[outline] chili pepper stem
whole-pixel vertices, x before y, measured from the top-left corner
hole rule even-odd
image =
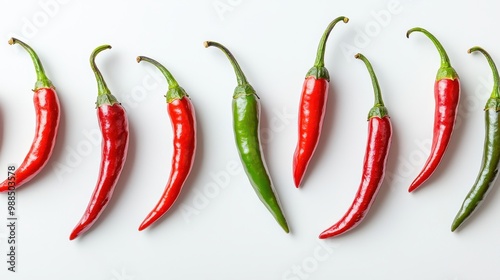
[[[349,19],[347,17],[341,16],[335,19],[328,25],[321,38],[318,46],[316,59],[314,65],[316,67],[321,68],[319,67],[324,67],[324,59],[326,43],[329,36],[334,27],[339,21],[343,21],[344,23],[348,23]]]
[[[240,86],[248,84],[248,82],[241,68],[235,58],[232,54],[226,47],[221,44],[217,42],[211,41],[205,41],[204,43],[204,47],[207,48],[213,46],[218,48],[219,49],[226,55],[234,69],[236,76],[238,85]]]
[[[150,63],[157,67],[164,76],[166,79],[169,87],[177,87],[179,86],[176,80],[170,72],[161,64],[157,61],[151,58],[144,56],[139,56],[135,59],[139,64],[141,61],[145,61]]]
[[[419,27],[415,27],[407,31],[406,36],[409,39],[410,34],[414,32],[419,32],[423,33],[427,37],[428,37],[435,46],[440,56],[440,67],[436,76],[436,80],[449,79],[453,80],[458,78],[458,75],[455,70],[451,67],[450,60],[444,48],[440,42],[439,42],[435,36],[425,29]]]
[[[324,66],[324,58],[327,40],[331,32],[336,24],[340,21],[346,23],[350,20],[347,17],[341,16],[335,19],[328,25],[323,34],[318,45],[315,62],[312,68],[307,72],[306,77],[312,76],[318,79],[324,79],[328,81],[330,80],[330,77],[328,71]]]
[[[359,53],[355,55],[355,58],[362,60],[366,66],[372,81],[372,84],[374,92],[374,105],[370,111],[368,115],[368,119],[374,117],[378,117],[382,118],[388,115],[388,113],[383,101],[379,84],[375,73],[371,64],[367,58],[363,54]]]
[[[167,68],[165,67],[157,61],[151,58],[144,56],[138,56],[136,60],[138,62],[145,61],[150,63],[157,67],[167,80],[168,86],[169,88],[165,96],[168,104],[175,100],[181,99],[189,96],[183,88],[179,86],[176,80]]]
[[[32,48],[28,45],[22,41],[16,38],[13,37],[9,39],[8,43],[11,45],[15,44],[19,44],[21,46],[27,51],[31,58],[33,62],[35,69],[37,77],[37,80],[35,84],[34,90],[36,90],[42,88],[53,88],[52,82],[48,79],[46,75],[42,64],[38,56]]]
[[[500,98],[499,76],[498,70],[493,60],[489,54],[488,52],[487,52],[482,48],[478,46],[474,46],[466,51],[470,54],[477,51],[482,53],[484,55],[488,62],[493,74],[493,89],[490,98]]]
[[[449,67],[450,65],[450,61],[448,56],[444,48],[434,35],[433,35],[428,31],[425,29],[419,27],[415,27],[407,31],[406,36],[408,38],[409,38],[410,34],[414,32],[420,32],[427,36],[435,46],[437,49],[440,56],[441,62],[441,67]]]
[[[111,93],[102,75],[95,62],[96,55],[104,50],[113,48],[109,45],[101,45],[95,49],[91,54],[90,59],[90,65],[93,72],[95,76],[98,88],[98,95],[97,99],[96,106],[97,107],[104,104],[112,105],[116,103],[119,103],[115,97]]]

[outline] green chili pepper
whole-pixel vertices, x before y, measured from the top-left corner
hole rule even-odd
[[[494,79],[493,90],[485,106],[485,121],[486,127],[483,157],[480,172],[472,188],[465,199],[458,213],[453,222],[451,229],[453,231],[459,227],[473,212],[480,204],[497,178],[500,160],[500,100],[499,77],[498,71],[490,55],[483,49],[479,47],[474,47],[468,50],[469,53],[477,51],[481,52],[486,58],[492,70]]]
[[[289,229],[285,218],[281,209],[280,203],[276,195],[262,152],[260,143],[259,130],[260,106],[259,98],[252,86],[248,82],[236,60],[227,48],[219,43],[210,41],[206,41],[203,46],[207,47],[214,46],[221,50],[228,58],[235,71],[238,85],[235,89],[232,102],[233,118],[233,127],[237,148],[246,173],[253,188],[262,202],[272,214],[281,227],[288,233]]]

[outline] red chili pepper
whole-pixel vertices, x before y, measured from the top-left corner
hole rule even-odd
[[[303,85],[298,114],[298,140],[293,159],[293,174],[295,186],[298,188],[301,184],[304,175],[319,141],[327,102],[329,83],[330,78],[328,71],[324,66],[325,45],[328,37],[334,26],[340,21],[347,23],[349,19],[342,16],[333,20],[328,26],[321,39],[318,47],[316,60],[313,67],[308,71]]]
[[[16,38],[11,38],[8,44],[19,44],[28,52],[34,64],[36,72],[37,78],[33,92],[33,98],[36,116],[36,123],[35,136],[29,151],[22,163],[15,172],[15,189],[29,181],[39,173],[47,163],[51,156],[55,145],[59,125],[60,115],[60,104],[54,87],[45,74],[43,67],[38,57],[31,47]],[[0,185],[0,192],[4,192],[9,190],[9,181],[5,180]]]
[[[84,214],[79,222],[70,235],[70,240],[72,240],[88,230],[98,218],[110,200],[124,165],[126,159],[129,140],[129,133],[128,122],[125,110],[109,90],[100,72],[95,63],[95,58],[97,54],[106,49],[112,48],[108,45],[103,45],[95,49],[92,53],[90,59],[91,66],[96,78],[98,87],[97,110],[99,125],[102,135],[102,154],[98,180],[90,202]]]
[[[379,190],[384,178],[386,163],[391,142],[392,130],[390,119],[386,108],[384,105],[377,79],[370,63],[362,54],[357,54],[355,57],[362,60],[367,67],[371,77],[375,95],[375,103],[368,115],[369,126],[368,129],[368,138],[363,166],[363,171],[362,180],[353,202],[349,209],[341,219],[335,224],[320,234],[319,238],[324,239],[342,234],[352,229],[362,221],[368,212]]]
[[[175,79],[165,67],[153,59],[139,55],[136,62],[145,61],[151,63],[161,71],[167,80],[169,87],[166,95],[167,109],[171,122],[174,131],[172,165],[168,182],[160,200],[152,211],[148,215],[139,227],[139,231],[144,230],[165,214],[175,202],[192,168],[195,156],[196,146],[196,121],[194,108],[186,91],[180,87]]]
[[[427,160],[418,176],[413,181],[409,188],[409,192],[413,191],[423,184],[434,172],[442,159],[446,150],[452,134],[456,118],[460,94],[460,85],[459,78],[455,70],[451,67],[449,59],[443,47],[437,39],[430,33],[426,30],[418,27],[408,30],[407,37],[414,31],[421,32],[427,36],[435,45],[441,57],[441,64],[437,74],[434,87],[435,107],[433,137],[431,151]]]

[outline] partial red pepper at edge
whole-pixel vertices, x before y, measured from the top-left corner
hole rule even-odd
[[[33,100],[35,108],[36,118],[36,124],[35,135],[30,149],[25,158],[15,172],[15,184],[14,188],[17,188],[28,182],[38,174],[42,170],[49,160],[51,156],[56,142],[60,119],[60,103],[55,89],[51,82],[47,77],[41,62],[39,58],[32,48],[23,42],[15,38],[11,38],[8,44],[19,44],[28,52],[34,64],[37,78],[33,92]],[[9,180],[5,180],[0,185],[0,192],[5,192],[9,190]]]
[[[333,20],[325,30],[318,47],[316,60],[313,67],[308,71],[303,85],[298,114],[298,140],[293,159],[293,175],[295,187],[299,188],[301,184],[308,165],[313,155],[319,141],[325,113],[328,95],[329,83],[330,78],[328,71],[324,66],[325,44],[330,33],[336,24],[340,21],[346,23],[350,20],[346,17],[341,16]]]
[[[433,131],[433,135],[431,151],[428,158],[421,171],[410,185],[409,192],[413,191],[422,185],[434,172],[441,161],[445,153],[453,131],[457,113],[460,96],[460,83],[458,75],[455,70],[451,67],[449,57],[441,44],[433,35],[423,28],[416,27],[409,30],[406,35],[408,37],[413,32],[420,32],[427,36],[432,41],[439,53],[441,60],[441,64],[437,73],[434,87],[435,103],[435,109]]]
[[[125,110],[113,95],[112,95],[95,63],[95,58],[97,54],[106,49],[112,48],[108,45],[103,45],[95,49],[92,53],[90,59],[90,64],[96,78],[98,87],[97,108],[97,114],[102,136],[102,154],[98,180],[90,201],[84,214],[70,235],[70,240],[73,240],[88,230],[93,225],[107,205],[113,193],[123,168],[127,155],[129,140],[129,128],[127,116]]]
[[[158,62],[148,57],[138,56],[137,62],[145,61],[151,63],[160,70],[167,80],[169,88],[165,96],[166,97],[168,114],[170,118],[172,127],[174,131],[172,163],[169,179],[163,194],[154,209],[148,215],[139,227],[139,231],[144,230],[159,219],[169,210],[176,200],[181,190],[191,171],[194,161],[196,149],[196,120],[194,107],[190,100],[189,96],[183,88],[179,86],[176,80],[166,68]]]
[[[365,64],[371,77],[374,90],[375,100],[374,105],[369,112],[368,117],[369,124],[368,129],[368,138],[363,166],[362,179],[358,190],[355,196],[353,203],[343,217],[335,224],[321,233],[319,238],[324,239],[342,234],[354,228],[364,219],[376,197],[384,178],[386,165],[392,136],[392,128],[388,112],[384,104],[376,76],[369,61],[361,54],[357,54],[355,57],[362,60]]]

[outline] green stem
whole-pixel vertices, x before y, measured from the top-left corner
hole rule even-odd
[[[500,98],[499,79],[499,74],[496,66],[493,60],[489,54],[490,53],[486,52],[482,47],[476,46],[471,48],[466,52],[471,53],[477,51],[481,52],[484,55],[488,62],[492,71],[493,75],[494,82],[493,86],[493,90],[491,94],[490,98]]]
[[[324,58],[325,52],[326,42],[329,36],[329,35],[334,27],[339,21],[344,21],[342,22],[346,23],[350,20],[347,17],[341,16],[333,20],[327,27],[322,36],[318,46],[316,59],[314,65],[314,67],[324,67]]]
[[[407,31],[406,36],[409,39],[409,35],[413,32],[420,32],[427,36],[430,39],[437,49],[439,53],[441,60],[441,68],[445,68],[451,67],[450,63],[449,58],[445,50],[441,44],[436,38],[436,37],[426,30],[424,29],[419,27],[415,27]]]
[[[365,56],[360,53],[355,55],[355,58],[362,60],[366,66],[367,69],[371,78],[374,92],[374,106],[370,110],[368,114],[368,120],[374,117],[383,118],[388,116],[388,111],[384,104],[381,92],[377,78],[370,62]]]
[[[373,87],[375,100],[374,105],[375,106],[385,106],[382,97],[378,81],[371,64],[365,56],[360,53],[359,53],[355,55],[355,58],[362,60],[365,64],[371,78]]]
[[[138,56],[136,60],[137,60],[138,63],[142,61],[145,61],[150,63],[157,67],[164,76],[166,79],[169,86],[169,87],[173,88],[174,87],[179,87],[178,83],[177,82],[171,73],[161,64],[157,61],[151,58],[143,56]]]
[[[11,38],[8,42],[10,45],[17,44],[18,44],[24,48],[29,54],[33,62],[35,69],[37,77],[37,81],[36,81],[34,90],[36,90],[42,88],[48,88],[53,87],[53,86],[51,82],[47,77],[44,70],[43,66],[38,56],[32,48],[21,40],[15,38]]]
[[[95,63],[95,57],[102,51],[107,49],[111,49],[111,45],[103,45],[98,47],[91,53],[90,60],[90,64],[93,71],[95,75],[98,87],[98,95],[96,103],[97,107],[104,105],[114,105],[115,103],[119,103],[115,97],[111,93],[100,71],[97,67]]]
[[[204,44],[205,48],[207,48],[213,46],[218,48],[219,49],[226,55],[234,69],[236,75],[238,86],[241,86],[249,84],[248,83],[246,78],[235,58],[227,48],[221,44],[217,42],[209,41],[205,41]]]
[[[102,51],[107,49],[111,49],[111,45],[104,45],[97,47],[92,53],[90,57],[90,64],[93,72],[94,72],[98,87],[98,95],[100,95],[111,94],[111,93],[100,71],[96,65],[95,60],[96,56]]]
[[[161,64],[155,60],[151,58],[143,56],[138,56],[136,60],[137,60],[138,63],[142,61],[145,61],[150,63],[157,67],[162,73],[165,77],[167,81],[169,88],[165,96],[167,101],[167,103],[171,103],[172,101],[181,99],[185,97],[188,97],[188,95],[183,88],[179,86],[177,82],[171,73]]]

